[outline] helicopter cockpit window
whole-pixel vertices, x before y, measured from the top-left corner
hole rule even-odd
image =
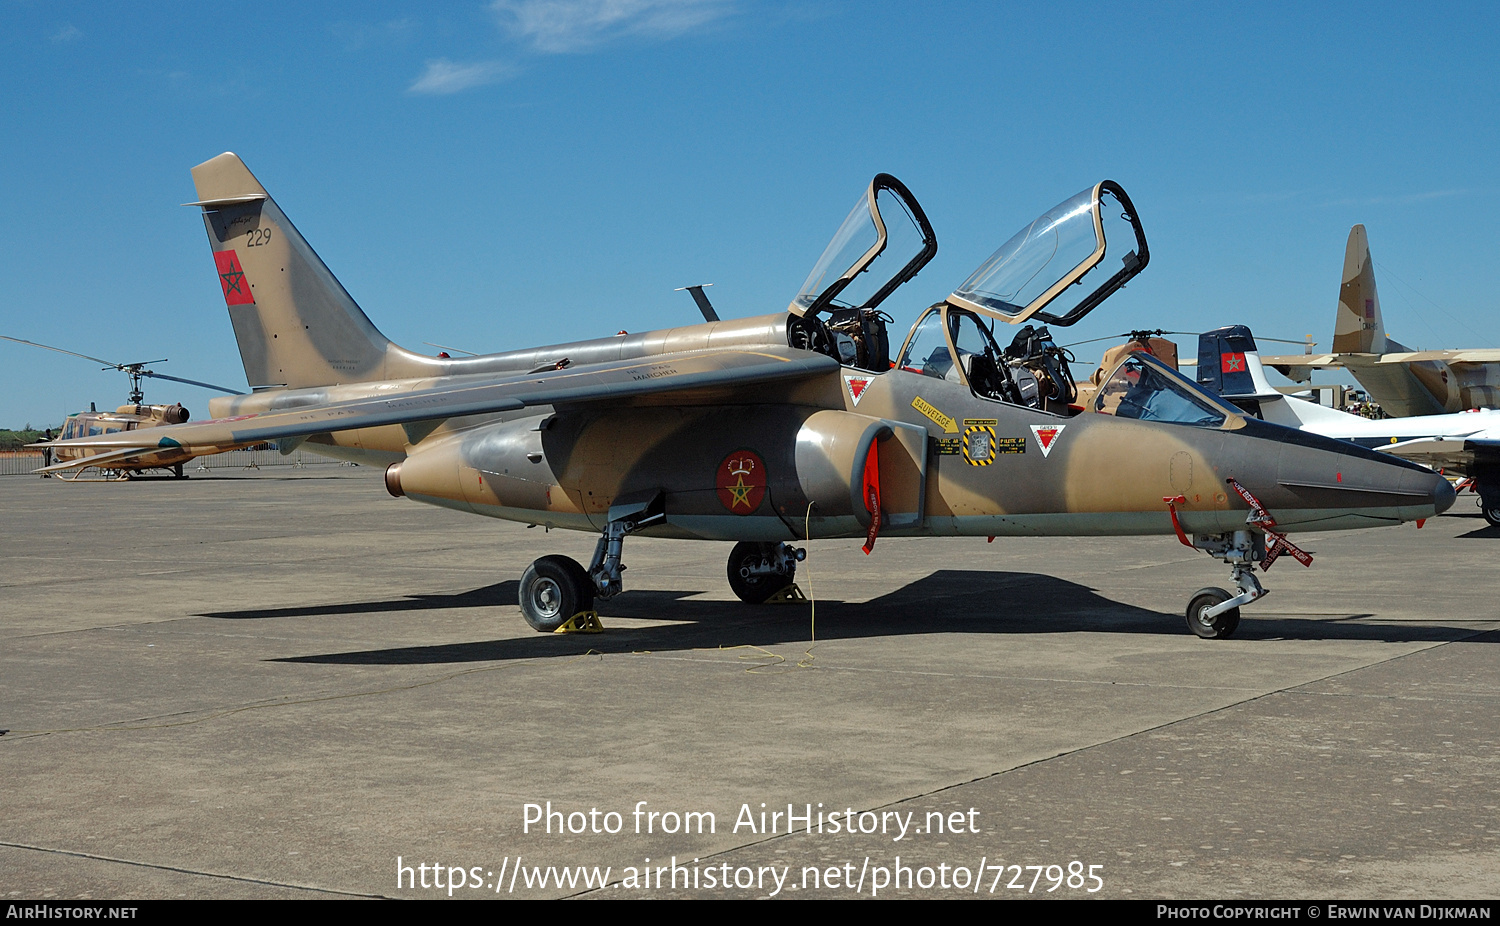
[[[1016,324],[1034,316],[1054,325],[1072,325],[1142,269],[1150,257],[1143,232],[1125,190],[1111,181],[1103,181],[1047,211],[1006,242],[949,297],[948,303]],[[1118,260],[1106,260],[1106,253],[1118,254]],[[1083,283],[1086,276],[1093,285],[1072,286]]]
[[[1133,354],[1122,363],[1101,387],[1094,405],[1095,411],[1120,417],[1204,427],[1218,427],[1223,425],[1230,414],[1239,414],[1238,410],[1224,406],[1198,391],[1181,375],[1145,355]]]

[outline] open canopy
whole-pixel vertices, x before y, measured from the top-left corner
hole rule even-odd
[[[1146,266],[1149,256],[1145,236],[1128,196],[1119,185],[1107,179],[1066,200],[1036,219],[994,252],[947,300],[951,304],[1014,324],[1036,317],[1047,323],[1064,326],[1074,324]],[[1110,251],[1119,255],[1119,263],[1105,260]]]
[[[890,174],[877,174],[823,253],[788,310],[798,316],[815,315],[824,310],[874,308],[900,285],[913,277],[937,253],[936,237],[923,211],[906,186]],[[880,268],[868,274],[880,258]]]

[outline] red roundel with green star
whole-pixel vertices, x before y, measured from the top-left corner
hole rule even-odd
[[[762,458],[752,450],[740,449],[726,456],[717,469],[715,480],[718,498],[727,510],[736,514],[746,515],[754,513],[759,507],[765,494],[767,485],[766,469]]]

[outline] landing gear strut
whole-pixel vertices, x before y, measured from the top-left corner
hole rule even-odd
[[[1231,478],[1225,481],[1247,504],[1249,511],[1246,519],[1247,529],[1221,534],[1195,534],[1190,542],[1181,525],[1176,506],[1185,502],[1184,496],[1164,497],[1180,543],[1203,551],[1231,566],[1233,580],[1241,592],[1237,595],[1216,587],[1201,588],[1190,601],[1185,614],[1188,627],[1201,638],[1220,639],[1230,637],[1238,627],[1240,606],[1256,601],[1268,594],[1255,575],[1255,563],[1260,562],[1262,570],[1267,570],[1280,555],[1288,554],[1306,566],[1311,566],[1312,556],[1294,545],[1285,535],[1274,530],[1276,521],[1252,493]],[[1265,545],[1268,536],[1271,540],[1270,548]]]
[[[739,542],[731,551],[727,565],[727,575],[731,588],[740,600],[753,604],[764,603],[774,595],[794,582],[797,563],[805,559],[806,550],[794,548],[785,543],[753,542]]]
[[[1217,587],[1201,588],[1191,599],[1186,612],[1187,625],[1197,636],[1209,639],[1222,639],[1231,636],[1238,627],[1240,618],[1239,607],[1264,597],[1269,592],[1261,586],[1254,572],[1254,563],[1266,559],[1263,535],[1248,529],[1220,535],[1195,535],[1193,546],[1206,552],[1231,566],[1233,579],[1241,593],[1237,595]]]
[[[660,491],[622,496],[610,508],[607,522],[597,543],[589,569],[567,556],[551,555],[536,560],[522,574],[518,597],[523,616],[529,625],[541,632],[553,632],[575,615],[592,610],[596,598],[607,600],[623,590],[622,575],[625,567],[622,562],[623,539],[628,534],[664,521],[664,495]]]

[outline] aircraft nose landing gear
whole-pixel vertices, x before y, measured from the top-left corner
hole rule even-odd
[[[1238,627],[1240,618],[1239,607],[1264,597],[1269,592],[1261,586],[1254,572],[1254,563],[1265,558],[1264,544],[1259,534],[1248,531],[1236,531],[1232,535],[1196,536],[1192,545],[1231,565],[1233,578],[1241,592],[1238,596],[1218,587],[1201,588],[1191,599],[1186,612],[1187,625],[1197,636],[1208,639],[1222,639],[1231,636]]]
[[[1258,600],[1268,594],[1255,575],[1255,563],[1260,562],[1262,570],[1267,570],[1281,554],[1288,554],[1306,566],[1311,566],[1312,557],[1291,543],[1284,535],[1273,530],[1277,523],[1255,496],[1233,479],[1227,479],[1227,484],[1245,500],[1250,510],[1246,520],[1248,528],[1224,534],[1194,535],[1190,542],[1179,523],[1176,506],[1183,501],[1182,497],[1165,498],[1180,543],[1201,550],[1231,566],[1233,578],[1240,591],[1238,595],[1217,587],[1201,588],[1190,600],[1185,616],[1189,629],[1203,639],[1223,639],[1233,635],[1239,624],[1241,606]],[[1266,540],[1269,536],[1272,544],[1267,549]]]

